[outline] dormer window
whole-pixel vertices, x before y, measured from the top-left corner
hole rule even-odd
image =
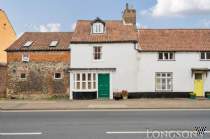
[[[92,29],[91,29],[93,34],[100,34],[105,32],[105,22],[100,19],[101,18],[96,18],[92,23]]]
[[[52,41],[49,46],[52,47],[56,47],[58,43],[58,41]]]
[[[101,23],[94,23],[92,27],[92,32],[95,33],[104,33],[104,25]]]
[[[22,46],[26,47],[30,47],[32,45],[33,41],[28,41]]]

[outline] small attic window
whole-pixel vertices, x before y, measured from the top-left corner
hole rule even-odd
[[[98,22],[99,23],[94,23],[92,26],[92,33],[97,33],[95,34],[100,33],[104,33],[104,25],[103,24]]]
[[[22,46],[27,47],[28,47],[32,45],[33,41],[28,41]]]
[[[90,24],[92,25],[91,28],[93,34],[100,34],[105,32],[105,22],[99,18],[97,18]]]
[[[52,41],[49,46],[52,47],[56,47],[58,43],[58,41]]]

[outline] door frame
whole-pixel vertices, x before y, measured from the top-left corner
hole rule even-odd
[[[204,72],[200,71],[196,71],[198,72],[194,72],[193,85],[194,86],[193,91],[194,93],[195,87],[195,82],[196,78],[195,80],[195,74],[201,74],[202,76],[203,87],[203,92],[201,97],[205,97],[205,91],[204,87],[205,88],[204,84],[205,86],[204,80],[204,76],[205,78],[204,74],[205,76]]]
[[[102,74],[108,74],[109,76],[109,95],[108,99],[111,99],[111,74],[107,72],[99,72],[97,75],[97,99],[101,99],[99,97],[99,85],[98,87],[99,81],[99,75]]]

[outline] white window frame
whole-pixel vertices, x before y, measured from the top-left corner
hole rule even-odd
[[[73,73],[73,80],[74,84],[73,87],[74,85],[73,91],[78,91],[85,92],[85,91],[89,92],[93,92],[97,91],[97,74],[94,72],[76,72],[78,73]],[[90,74],[91,76],[91,80],[88,80],[88,75]],[[91,83],[91,88],[89,88],[88,84]],[[83,75],[85,75],[85,80],[83,80]],[[83,88],[83,84],[85,83],[85,88]],[[79,79],[77,78],[78,76],[79,78]],[[95,79],[94,77],[95,75]]]
[[[210,59],[207,59],[207,53],[210,53],[210,52],[204,52],[200,52],[200,60],[203,61],[210,61]],[[204,53],[204,59],[201,58],[202,54],[203,53]]]
[[[103,23],[97,22],[95,23],[93,23],[92,28],[92,33],[95,34],[101,34],[105,32],[105,27]]]
[[[63,79],[62,73],[60,72],[55,72],[53,78],[54,76],[54,80],[58,80]],[[60,74],[60,78],[56,78],[56,74]]]
[[[173,73],[171,72],[156,72],[155,75],[155,88],[156,92],[172,92],[173,90]],[[172,88],[168,88],[169,84],[169,82],[171,83],[170,87]],[[158,84],[157,80],[160,80],[159,85]],[[165,86],[165,90],[163,87],[163,86],[164,84]],[[165,84],[163,82],[163,80],[165,80]],[[169,74],[170,76],[167,75]],[[159,75],[161,76],[158,76]],[[166,76],[163,76],[164,75]]]
[[[29,62],[30,60],[30,58],[29,53],[25,52],[23,53],[22,54],[22,62]]]
[[[100,61],[103,59],[102,55],[103,57],[103,52],[102,51],[103,47],[101,46],[94,46],[93,49],[93,60],[96,61]],[[97,49],[100,48],[100,51],[96,51],[96,49]],[[96,58],[97,56],[98,58]],[[96,56],[96,57],[95,58],[95,56]],[[100,57],[101,58],[99,58],[99,57]]]
[[[161,61],[174,61],[175,59],[175,52],[159,52],[158,55],[158,60]],[[162,55],[162,59],[159,59],[161,58],[159,57],[161,53]],[[172,60],[170,57],[171,53],[172,55]],[[165,57],[166,54],[168,58]]]

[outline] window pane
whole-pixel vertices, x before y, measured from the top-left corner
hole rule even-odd
[[[80,82],[77,82],[76,85],[77,87],[75,88],[80,89]]]
[[[173,60],[174,58],[174,53],[170,53],[170,59]]]
[[[82,81],[86,81],[86,74],[84,72],[82,75]]]
[[[91,73],[88,73],[88,81],[91,81]]]
[[[88,89],[91,89],[91,82],[88,82]]]
[[[156,89],[159,90],[161,89],[161,80],[160,79],[156,79]]]
[[[159,59],[162,60],[163,58],[163,53],[159,53]]]
[[[170,90],[172,89],[172,84],[171,79],[167,79],[167,89]]]
[[[96,79],[96,74],[94,72],[93,77],[93,81],[97,80]]]
[[[162,79],[162,89],[165,90],[166,88],[166,79]]]
[[[159,73],[157,73],[156,76],[159,77],[162,75]]]
[[[82,82],[82,89],[86,89],[86,82]]]
[[[171,77],[171,73],[167,73],[167,77]]]
[[[93,82],[93,89],[96,89],[96,82]]]
[[[205,59],[205,52],[201,52],[201,59]]]
[[[77,74],[77,81],[80,81],[80,74]]]
[[[208,59],[209,61],[210,57],[210,52],[207,52],[206,55],[206,59]]]
[[[164,73],[162,73],[162,77],[166,77],[166,74]]]
[[[164,53],[164,59],[167,60],[169,59],[168,53]]]

